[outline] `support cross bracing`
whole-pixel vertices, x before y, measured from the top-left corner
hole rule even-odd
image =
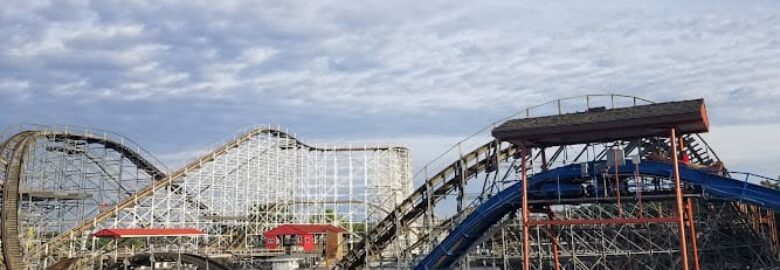
[[[637,209],[628,216],[625,213],[630,211],[625,207],[614,208],[615,212],[609,217],[589,218],[594,221],[603,220],[594,223],[606,223],[599,226],[618,226],[619,228],[652,221],[663,222],[657,224],[664,224],[672,234],[662,234],[666,236],[664,245],[658,244],[656,246],[665,246],[665,248],[659,248],[660,251],[652,251],[651,254],[661,254],[657,252],[669,254],[669,260],[659,260],[655,267],[649,267],[649,269],[659,268],[674,268],[678,267],[682,268],[684,264],[681,263],[683,255],[680,252],[680,240],[685,241],[686,237],[680,238],[679,228],[700,231],[701,226],[691,226],[690,214],[680,214],[676,211],[666,212],[662,216],[652,217],[658,213],[651,212],[651,205],[657,201],[668,201],[675,202],[677,197],[674,191],[687,187],[680,186],[680,189],[676,188],[674,178],[671,174],[662,179],[658,179],[658,177],[640,177],[633,173],[624,174],[611,172],[602,177],[605,183],[610,183],[610,191],[607,195],[600,191],[596,191],[597,195],[591,203],[603,203],[619,205],[627,204]],[[544,159],[540,162],[535,158],[541,156],[562,157],[550,163],[567,164],[573,162],[593,161],[602,160],[608,155],[608,150],[618,148],[624,150],[623,154],[628,158],[636,155],[642,158],[647,158],[654,153],[663,152],[670,153],[669,148],[676,149],[670,145],[672,140],[667,139],[662,136],[651,136],[653,137],[630,139],[632,140],[619,140],[611,142],[602,142],[578,144],[566,145],[552,151],[552,156],[545,150],[534,151],[533,158],[529,158],[526,162],[533,161],[527,165],[528,169],[522,168],[525,162],[514,162],[521,160],[524,155],[514,155],[508,160],[504,160],[499,167],[506,166],[513,169],[504,168],[501,170],[518,172],[516,180],[520,180],[523,178],[519,172],[529,171],[532,173],[538,169],[542,171],[547,167],[544,163],[548,160]],[[685,143],[681,144],[685,152],[692,160],[692,162],[699,166],[712,166],[712,168],[722,168],[722,165],[718,165],[719,161],[710,147],[697,134],[685,134],[687,135],[681,136]],[[457,213],[451,218],[441,218],[438,226],[434,225],[433,229],[429,229],[430,233],[437,235],[436,238],[444,239],[448,231],[452,231],[454,226],[459,222],[465,222],[462,213]],[[552,198],[548,199],[547,205],[551,205],[556,207],[555,211],[560,211],[561,209],[574,208],[578,205],[589,205],[586,199],[577,201],[577,199],[559,195],[557,200]],[[480,256],[484,256],[484,252],[503,251],[498,253],[502,253],[508,248],[502,245],[498,248],[486,249],[480,243],[470,248],[476,253],[472,253],[472,257],[458,260],[461,263],[468,262],[475,263]],[[517,267],[525,267],[523,261],[530,260],[527,256],[523,257],[521,251],[525,249],[522,239],[526,236],[522,233],[524,225],[520,222],[518,226],[514,228],[515,232],[519,232],[517,246],[521,256],[514,257],[517,259],[513,265]],[[600,259],[589,264],[582,264],[576,267],[578,269],[598,269],[601,267],[609,269],[618,268],[622,266],[605,266],[607,257],[601,257]],[[493,176],[499,176],[501,173],[494,173],[485,171],[483,175],[471,175],[478,180],[484,179],[485,182],[490,182]],[[505,185],[513,179],[504,177],[499,177],[490,184],[479,185],[486,186],[494,185],[499,187]],[[758,235],[757,239],[765,239],[755,242],[768,247],[776,246],[777,240],[768,239],[772,241],[764,241],[768,238]],[[424,254],[435,250],[437,246],[429,247],[422,245],[418,249],[419,254]],[[488,193],[472,196],[479,198],[488,198],[491,196],[497,196],[496,192],[488,189]],[[774,265],[775,260],[761,260],[763,263],[757,263],[754,265]],[[603,244],[615,241],[626,241],[627,239],[610,240],[601,238],[603,240],[594,242]],[[573,234],[589,232],[586,230],[577,230],[569,227]],[[531,256],[530,261],[533,261],[532,267],[539,267],[537,259]],[[671,203],[669,209],[677,210],[680,204]],[[548,231],[557,232],[558,236],[562,235],[560,231],[567,228],[556,229],[552,229]],[[506,236],[506,231],[490,229],[491,232],[500,231],[502,236]],[[515,218],[519,220],[524,216],[521,210]],[[564,220],[572,218],[566,215],[555,215],[560,217]],[[616,202],[617,192],[621,193],[620,199],[620,203]],[[469,233],[462,236],[464,237],[473,238],[473,233]],[[538,269],[549,269],[554,265],[548,264],[544,267]],[[568,227],[584,226],[581,224],[569,224]],[[659,194],[659,192],[669,192],[671,196]],[[740,260],[741,263],[752,262],[752,260]],[[465,213],[474,213],[474,210],[469,211],[467,206]],[[682,225],[678,222],[680,217],[684,218]],[[479,205],[478,199],[475,199],[473,205]],[[723,245],[725,250],[729,248],[729,245]],[[419,259],[410,263],[413,265],[419,261]],[[691,247],[692,252],[697,252],[695,248]],[[531,245],[531,253],[534,249],[533,243]],[[542,163],[542,168],[537,167],[539,163]],[[519,197],[518,204],[523,204]],[[601,230],[611,231],[612,229],[602,229]],[[534,236],[532,230],[529,236]],[[552,246],[548,243],[546,249]],[[507,261],[506,258],[497,261]],[[537,205],[545,205],[544,203],[540,204],[537,201]],[[630,215],[637,216],[631,219]],[[718,250],[717,246],[711,248]],[[705,251],[699,250],[698,254]],[[618,257],[623,256],[618,252]],[[552,165],[548,167],[555,167],[557,165]],[[532,226],[542,228],[544,226]],[[688,251],[685,256],[690,255]],[[612,225],[606,224],[609,223],[615,223]],[[431,238],[428,235],[424,238]],[[770,255],[770,258],[777,257]],[[569,158],[574,156],[574,160]],[[688,234],[692,237],[696,235]],[[556,239],[560,241],[560,236]],[[556,256],[551,256],[548,258],[553,258]],[[713,262],[713,266],[718,264]],[[643,188],[637,188],[638,185]],[[443,192],[439,194],[448,194]],[[531,207],[532,210],[537,207]],[[431,227],[430,224],[425,227]],[[653,239],[656,241],[662,239]],[[694,260],[692,264],[697,263]],[[462,267],[468,267],[463,264]],[[625,268],[626,264],[621,267]],[[539,230],[535,233],[539,234]],[[637,269],[642,265],[640,264]]]
[[[164,173],[148,160],[154,160],[120,137],[78,131],[40,128],[31,132],[24,145],[30,150],[14,153],[4,147],[1,156],[21,157],[19,163],[24,172],[14,179],[7,179],[4,168],[2,172],[4,184],[19,183],[23,191],[18,210],[21,249],[10,250],[24,258],[23,264],[33,269],[45,268],[67,257],[90,259],[114,248],[92,238],[89,233],[105,228],[198,228],[208,233],[209,237],[168,239],[160,243],[119,247],[141,252],[153,246],[157,250],[183,250],[215,253],[238,249],[262,248],[262,232],[277,225],[287,223],[328,223],[353,230],[348,242],[356,241],[363,232],[408,194],[411,186],[408,149],[396,146],[317,147],[304,144],[286,133],[275,129],[261,128],[250,130],[174,172]],[[50,199],[25,194],[46,194],[47,190],[69,195],[71,199]]]

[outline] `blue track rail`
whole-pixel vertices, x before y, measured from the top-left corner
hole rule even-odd
[[[508,187],[480,205],[476,210],[467,217],[436,247],[414,268],[419,270],[432,269],[450,269],[490,227],[500,221],[507,214],[520,208],[521,196],[521,187],[519,183]],[[699,188],[705,197],[710,197],[724,200],[746,202],[780,211],[780,191],[768,188],[742,180],[737,180],[682,166],[680,166],[680,176],[682,181]],[[581,183],[586,180],[599,177],[606,167],[604,162],[597,163],[575,164],[557,168],[528,177],[529,199],[542,199],[556,196],[557,192],[551,192],[543,190],[551,183]],[[619,174],[632,174],[638,169],[638,174],[662,177],[671,177],[673,168],[670,164],[661,162],[643,161],[639,166],[629,163],[618,168]],[[613,167],[609,173],[615,172]],[[582,166],[588,166],[586,171]]]

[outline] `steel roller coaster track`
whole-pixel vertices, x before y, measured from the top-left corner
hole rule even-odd
[[[483,203],[466,218],[429,254],[419,262],[415,269],[448,269],[456,262],[485,235],[490,228],[510,212],[519,209],[520,194],[521,184],[514,184]],[[680,174],[682,180],[703,194],[704,198],[748,203],[775,210],[780,210],[780,191],[742,180],[738,180],[713,174],[709,172],[687,168],[680,168]],[[536,174],[528,178],[529,190],[529,198],[535,200],[554,200],[558,198],[556,192],[550,192],[542,191],[544,183],[563,184],[601,177],[602,171],[595,167],[609,168],[604,162],[593,163],[575,164],[557,168]],[[647,161],[634,165],[629,163],[617,169],[618,173],[625,175],[668,177],[672,174],[672,166],[667,163]],[[583,170],[586,165],[589,169]]]
[[[418,248],[442,232],[447,230],[448,225],[470,213],[463,207],[465,186],[479,175],[498,174],[498,165],[503,162],[511,162],[510,166],[515,172],[508,171],[505,173],[516,173],[519,169],[520,152],[517,146],[492,140],[467,153],[459,155],[457,160],[447,165],[437,173],[426,179],[417,189],[371,230],[361,242],[353,247],[347,255],[335,267],[339,269],[357,269],[363,266],[370,254],[379,254],[393,242],[398,240],[400,234],[404,233],[400,228],[409,229],[415,221],[426,215],[433,221],[433,209],[439,201],[456,191],[458,198],[457,216],[449,218],[434,228],[428,228],[426,232],[416,233],[421,236],[403,252],[407,254]],[[585,99],[587,108],[593,106],[591,99],[602,97],[611,99],[611,106],[615,107],[615,98],[630,99],[633,105],[640,103],[649,104],[654,102],[642,98],[618,95],[588,95],[561,99],[531,107],[509,117],[495,122],[481,131],[483,131],[507,119],[517,116],[530,117],[531,110],[547,105],[557,106],[557,114],[563,113],[562,103],[568,100]],[[686,142],[684,149],[694,161],[703,164],[711,164],[718,160],[717,154],[698,134],[683,137]],[[528,163],[548,166],[565,158],[565,153],[573,146],[559,146],[547,157],[541,151],[528,159]],[[664,138],[647,138],[639,141],[630,141],[625,145],[626,153],[642,147],[649,149],[662,149],[668,147]],[[592,144],[582,145],[570,162],[584,161]],[[488,191],[483,188],[483,194],[476,200],[472,201],[469,209],[473,209],[496,189]],[[607,146],[594,155],[593,160],[604,160],[607,154]],[[614,147],[624,142],[615,142]],[[459,142],[453,149],[461,146]],[[485,179],[486,184],[491,180]]]
[[[316,152],[385,151],[407,151],[401,147],[387,146],[365,147],[317,147],[305,144],[283,131],[271,128],[256,128],[242,134],[170,173],[163,172],[149,157],[117,141],[105,137],[75,134],[67,132],[28,130],[17,133],[0,144],[0,177],[4,177],[2,209],[2,240],[3,262],[7,269],[25,269],[25,258],[36,258],[65,246],[75,237],[81,237],[124,210],[134,208],[142,201],[165,189],[186,193],[185,189],[176,188],[179,180],[184,178],[260,135],[267,135],[285,139],[285,144],[279,145],[279,149],[297,149]],[[49,238],[43,244],[24,248],[20,240],[20,226],[18,218],[25,166],[28,161],[31,149],[41,138],[51,140],[76,140],[99,145],[118,153],[151,178],[147,184],[134,190],[74,225]],[[430,252],[448,227],[460,224],[483,203],[489,200],[501,190],[498,177],[500,172],[505,179],[519,171],[520,150],[509,144],[492,140],[477,147],[472,151],[458,155],[455,162],[449,163],[431,177],[424,175],[424,183],[404,199],[396,201],[388,211],[380,211],[384,218],[370,225],[362,240],[353,244],[350,251],[336,266],[342,269],[358,269],[367,261],[369,256],[381,255],[393,242],[398,242],[406,235],[414,235],[412,244],[400,247],[402,254],[411,254],[420,250]],[[643,154],[642,149],[662,149],[669,146],[665,138],[646,138],[641,140],[602,143],[597,152],[593,144],[558,147],[554,149],[540,150],[526,158],[529,164],[546,169],[551,168],[553,163],[568,164],[572,163],[604,160],[607,155],[607,149],[616,146],[623,148],[627,154],[633,151]],[[710,164],[720,159],[699,135],[685,136],[685,150],[695,163]],[[451,195],[457,197],[457,214],[434,224],[434,208]],[[481,176],[485,176],[481,195],[469,203],[466,186]],[[185,197],[187,203],[207,212],[210,208],[196,198]],[[616,97],[647,103],[653,102],[639,98],[614,95],[601,96],[612,98],[613,108]],[[413,229],[423,216],[428,225],[422,230]],[[562,99],[547,104],[556,104],[560,115]],[[588,101],[587,107],[591,108],[590,99],[596,95],[585,96]],[[494,179],[488,181],[490,174]],[[64,153],[70,150],[60,149]],[[334,203],[342,201],[333,199]]]

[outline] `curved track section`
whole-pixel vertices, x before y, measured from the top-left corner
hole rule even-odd
[[[504,160],[518,153],[518,149],[509,145],[503,145],[494,140],[464,155],[458,160],[431,177],[398,205],[380,222],[376,224],[363,240],[355,245],[347,255],[338,263],[337,268],[344,269],[355,269],[361,266],[365,261],[367,254],[380,252],[389,245],[391,241],[398,237],[398,227],[407,227],[411,222],[420,217],[434,204],[447,194],[461,187],[469,179],[482,172],[495,170],[500,160]]]
[[[460,220],[462,214],[499,190],[497,182],[519,171],[519,150],[514,146],[494,140],[484,144],[479,144],[473,151],[461,153],[461,148],[473,146],[471,139],[478,139],[477,135],[489,131],[492,126],[488,126],[452,147],[414,176],[423,183],[396,207],[393,211],[373,227],[360,242],[354,245],[346,256],[336,265],[336,269],[357,269],[369,260],[381,259],[383,253],[393,253],[391,243],[407,242],[406,247],[400,247],[402,253],[391,255],[401,261],[412,258],[419,252],[425,252],[431,239],[438,238],[441,232],[446,231],[449,226],[445,223],[435,222],[439,218]],[[609,147],[623,146],[627,153],[634,151],[638,155],[646,155],[648,149],[662,149],[669,146],[662,138],[647,138],[639,141],[616,142],[609,144],[590,144],[558,147],[536,152],[527,162],[538,167],[561,163],[582,162],[605,159]],[[589,95],[561,99],[530,107],[516,114],[494,123],[496,125],[508,119],[518,117],[531,117],[532,112],[537,117],[535,109],[548,114],[551,106],[559,114],[569,111],[580,111],[599,106],[601,104],[612,108],[654,103],[644,98],[616,95]],[[695,162],[702,164],[711,164],[719,158],[699,135],[685,136],[685,150]],[[436,206],[449,197],[458,197],[457,208],[460,213],[457,217],[442,217],[434,214]],[[470,203],[465,200],[466,186],[474,182],[483,183],[482,195]],[[427,168],[448,154],[457,155],[454,162],[445,164],[439,172],[428,177]],[[580,99],[584,107],[578,109],[570,103]],[[413,234],[418,236],[412,244],[408,244],[408,237]],[[472,180],[485,176],[484,182]],[[607,99],[606,103],[598,102],[598,98]]]
[[[512,145],[493,140],[466,154],[437,173],[429,178],[370,231],[367,237],[353,247],[348,255],[341,260],[336,267],[340,269],[356,269],[364,264],[367,254],[375,254],[379,253],[400,237],[398,228],[409,228],[411,223],[430,212],[437,202],[457,191],[462,192],[463,186],[480,174],[492,173],[497,175],[500,163],[513,163],[508,167],[519,167],[519,149]],[[714,153],[699,136],[686,136],[685,150],[699,164],[710,164],[715,161],[709,156]],[[460,217],[451,217],[432,231],[423,233],[407,250],[415,250],[446,229],[451,221]],[[626,145],[627,152],[640,147],[651,149],[668,147],[668,144],[661,140],[647,139],[639,142],[631,142]],[[545,159],[548,164],[563,158],[564,147],[558,147],[549,158]],[[575,158],[574,162],[586,159],[584,153],[590,150],[588,145],[584,145]],[[539,164],[544,156],[538,152],[530,158],[529,162]],[[594,160],[605,160],[607,152],[604,147],[596,156]],[[462,209],[461,213],[468,213],[467,209]]]
[[[19,232],[18,207],[20,198],[19,185],[19,181],[4,181],[3,194],[3,202],[1,214],[3,219],[2,228],[3,253],[4,263],[7,269],[23,269],[22,252],[22,246],[18,236]],[[6,177],[18,179],[22,173],[22,154],[27,150],[28,142],[35,134],[31,132],[24,132],[8,140],[12,143],[3,146],[12,146],[11,161],[6,170]]]
[[[512,211],[519,209],[520,203],[520,183],[511,186],[495,195],[481,205],[452,231],[443,241],[422,260],[417,265],[414,269],[449,269],[456,262],[495,224]],[[780,191],[768,188],[742,180],[738,180],[712,174],[704,171],[680,167],[680,177],[684,182],[700,189],[704,196],[731,201],[746,202],[776,210],[780,210]],[[581,183],[585,180],[596,177],[603,172],[595,169],[599,164],[605,167],[603,163],[590,163],[565,166],[536,174],[528,178],[530,199],[543,199],[556,196],[542,191],[543,184],[547,182],[559,181],[563,183]],[[672,166],[666,163],[644,161],[639,166],[635,166],[629,162],[626,166],[619,167],[619,173],[624,174],[632,174],[638,167],[638,174],[662,177],[669,177],[672,173]],[[589,166],[588,173],[584,175],[582,166]]]
[[[3,220],[2,226],[3,254],[4,261],[8,269],[23,269],[22,254],[22,245],[20,240],[19,205],[22,195],[22,180],[26,164],[28,160],[27,153],[40,137],[55,141],[75,140],[90,144],[100,144],[111,150],[115,151],[131,162],[138,168],[155,179],[166,177],[164,173],[156,166],[142,155],[121,142],[117,142],[104,137],[97,137],[84,134],[76,134],[64,132],[34,131],[23,131],[10,138],[0,146],[0,151],[10,162],[3,164],[6,168],[5,178],[3,184],[2,216]]]
[[[256,128],[244,133],[168,175],[159,170],[153,163],[122,143],[103,137],[46,131],[26,131],[18,133],[0,145],[4,170],[0,171],[4,177],[3,228],[3,256],[9,269],[20,269],[24,266],[44,267],[64,258],[71,258],[77,250],[101,248],[88,240],[93,231],[100,228],[125,227],[197,227],[220,236],[211,238],[214,242],[202,247],[190,244],[185,249],[208,249],[238,242],[246,243],[268,227],[295,219],[310,222],[328,218],[326,208],[357,215],[365,212],[360,223],[368,224],[369,213],[387,211],[383,207],[397,203],[378,200],[400,197],[410,188],[408,152],[405,148],[397,146],[318,147],[305,144],[283,131],[270,128]],[[78,223],[65,226],[54,234],[47,232],[45,238],[37,240],[37,244],[21,244],[20,237],[26,237],[17,218],[21,206],[15,203],[26,195],[21,189],[29,179],[40,173],[32,160],[41,155],[81,155],[81,166],[65,165],[77,170],[86,162],[98,167],[88,172],[94,174],[108,171],[102,167],[113,165],[92,159],[88,152],[93,144],[115,152],[148,177],[131,189],[115,188],[118,197],[107,204],[100,202],[93,203],[94,212],[82,217]],[[285,185],[291,190],[295,188],[290,179],[312,179],[317,187],[325,187],[330,178],[336,186],[349,187],[351,197],[354,182],[364,183],[362,179],[378,182],[362,189],[375,192],[369,196],[368,191],[364,192],[365,209],[360,208],[361,203],[339,197],[343,191],[307,190],[306,194],[329,194],[327,199],[317,197],[317,204],[299,208],[322,212],[318,218],[309,213],[299,216],[290,209],[297,206],[292,202],[310,197],[299,198],[283,197],[288,191],[274,195],[255,193]],[[27,199],[29,205],[41,200],[54,204],[61,202],[62,198]],[[350,215],[347,224],[341,224],[349,229],[358,221]],[[94,182],[108,182],[116,180],[107,174]],[[353,177],[353,167],[357,167],[363,178]],[[37,177],[37,183],[47,183],[46,177]],[[43,233],[24,227],[25,233]],[[90,200],[87,196],[66,200]],[[276,205],[280,206],[269,210],[265,205]],[[41,184],[41,188],[56,188],[50,185]],[[223,241],[219,239],[227,234],[230,238]],[[384,209],[368,209],[379,205]],[[120,170],[118,176],[129,174]],[[265,201],[256,200],[262,195]],[[338,176],[348,171],[348,175]]]

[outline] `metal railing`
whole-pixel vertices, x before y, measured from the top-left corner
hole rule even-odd
[[[108,141],[118,142],[123,146],[134,151],[161,171],[168,174],[172,171],[163,162],[133,140],[116,132],[95,128],[73,125],[50,125],[30,123],[19,123],[7,127],[0,132],[0,143],[4,142],[11,137],[20,132],[25,131],[38,131],[46,133],[54,133],[77,134],[86,137],[101,138]]]

